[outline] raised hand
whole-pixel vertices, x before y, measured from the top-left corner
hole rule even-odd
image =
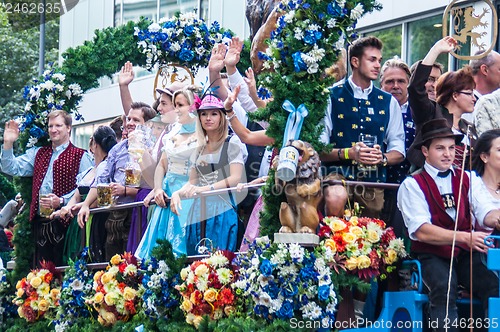
[[[228,97],[225,99],[224,103],[224,107],[227,111],[228,110],[232,109],[232,107],[235,101],[236,101],[241,88],[240,85],[237,85],[234,89],[234,90],[228,93]]]
[[[242,50],[243,46],[243,42],[238,38],[240,37],[233,37],[230,43],[225,58],[225,62],[224,60],[226,67],[228,67],[235,68],[237,64],[240,60],[240,54]],[[229,73],[229,68],[227,73],[231,74],[233,73]]]
[[[212,53],[209,62],[208,67],[209,71],[216,72],[220,72],[224,67],[224,61],[226,53],[226,46],[223,44],[218,43],[220,44],[216,44],[212,50]]]
[[[4,136],[3,134],[4,144],[4,148],[7,149],[11,149],[13,146],[13,142],[14,142],[18,139],[19,135],[19,126],[17,122],[13,120],[9,120],[5,125]]]
[[[120,73],[119,74],[118,81],[120,86],[128,86],[134,79],[134,74],[132,62],[128,61],[122,66]]]

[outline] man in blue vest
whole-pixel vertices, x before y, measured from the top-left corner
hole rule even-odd
[[[397,100],[389,94],[373,86],[373,80],[377,79],[381,69],[382,51],[382,42],[375,37],[369,36],[357,40],[350,46],[349,57],[352,73],[346,81],[333,87],[330,92],[330,103],[324,120],[325,130],[321,136],[322,142],[333,144],[333,149],[327,154],[321,156],[323,163],[327,168],[327,173],[335,173],[329,178],[374,182],[386,182],[386,166],[402,163],[405,155],[405,138],[401,110]],[[349,196],[353,196],[355,201],[359,202],[364,209],[362,214],[371,217],[379,217],[383,207],[384,197],[383,189],[360,186],[353,188],[349,192],[342,186],[327,186],[324,191],[325,201],[325,210],[327,215],[343,216],[345,205]],[[368,135],[375,138],[377,143],[373,144],[361,140]]]
[[[483,240],[490,233],[479,231],[471,231],[471,211],[481,228],[492,230],[500,219],[500,210],[496,209],[491,197],[487,191],[481,192],[470,186],[469,177],[474,176],[452,167],[455,154],[455,145],[461,142],[463,135],[453,133],[445,118],[432,119],[422,125],[422,140],[414,143],[420,148],[425,158],[425,163],[422,170],[403,181],[398,192],[398,206],[402,213],[411,241],[412,255],[420,260],[423,281],[429,291],[431,327],[438,331],[445,331],[445,325],[449,326],[447,331],[458,331],[457,288],[459,284],[468,288],[471,280],[470,272],[472,269],[473,294],[482,299],[483,307],[487,310],[488,298],[498,296],[498,278],[482,262],[480,253],[487,253],[488,247]],[[449,297],[447,300],[450,264],[451,259],[453,263]],[[472,255],[472,266],[469,260]],[[455,248],[451,247],[455,240]]]

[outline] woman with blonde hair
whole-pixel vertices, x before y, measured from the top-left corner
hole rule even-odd
[[[213,95],[206,95],[203,99],[201,105],[198,110],[197,135],[199,145],[193,159],[193,166],[188,183],[172,195],[170,206],[173,212],[177,214],[186,211],[185,199],[181,202],[181,197],[192,197],[202,192],[211,191],[235,186],[241,181],[244,174],[244,162],[246,150],[236,135],[228,135],[228,123],[222,100]],[[216,249],[235,251],[237,241],[238,219],[236,211],[236,204],[240,197],[230,192],[225,192],[219,194],[206,197],[203,206],[200,199],[196,200],[189,212],[187,240],[188,244],[188,254],[196,254],[196,248],[204,242],[204,246]]]
[[[189,173],[191,169],[191,157],[197,145],[196,132],[196,111],[200,103],[199,98],[196,94],[197,90],[196,86],[189,86],[180,90],[174,91],[173,100],[179,126],[165,136],[162,155],[154,173],[154,189],[144,200],[146,207],[153,198],[157,205],[154,210],[151,219],[135,253],[136,256],[145,259],[149,258],[158,238],[165,239],[171,243],[175,254],[180,255],[186,254],[186,224],[187,216],[192,200],[187,200],[182,203],[188,208],[184,214],[174,214],[170,207],[166,206],[166,201],[189,180]]]

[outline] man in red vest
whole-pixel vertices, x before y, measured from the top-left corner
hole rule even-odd
[[[500,217],[500,211],[494,207],[491,197],[488,192],[482,193],[471,187],[469,178],[474,175],[452,167],[455,154],[455,145],[462,141],[463,135],[454,133],[443,117],[423,124],[421,141],[417,142],[425,158],[424,168],[403,182],[398,192],[398,206],[402,213],[411,241],[412,255],[420,261],[422,269],[422,278],[429,291],[431,327],[438,331],[445,331],[445,324],[449,331],[458,331],[459,324],[456,304],[458,284],[469,289],[470,281],[470,273],[472,269],[473,294],[482,300],[483,306],[487,310],[488,298],[498,296],[498,279],[485,265],[481,260],[480,253],[487,253],[488,247],[483,240],[490,233],[475,231],[471,231],[471,211],[479,225],[487,228],[495,226]],[[447,302],[448,280],[451,261],[453,264],[449,298]],[[472,255],[472,266],[470,262],[470,255]],[[455,240],[455,248],[451,246]]]
[[[32,195],[30,209],[30,219],[33,223],[34,233],[36,244],[34,266],[42,260],[52,261],[56,265],[62,264],[62,255],[66,228],[62,223],[40,217],[39,202],[43,208],[59,209],[69,201],[76,187],[76,175],[93,166],[92,158],[82,149],[75,147],[70,141],[70,135],[72,123],[72,116],[63,110],[57,110],[48,114],[48,133],[52,145],[41,147],[35,147],[27,150],[25,154],[17,157],[13,155],[13,143],[19,138],[19,126],[15,121],[11,120],[7,122],[5,126],[3,146],[0,157],[0,167],[2,172],[12,176],[33,177]],[[39,194],[47,195],[39,201]]]

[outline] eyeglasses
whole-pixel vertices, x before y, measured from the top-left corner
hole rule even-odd
[[[456,93],[462,94],[470,96],[473,96],[474,94],[473,92],[461,91],[456,91]]]

